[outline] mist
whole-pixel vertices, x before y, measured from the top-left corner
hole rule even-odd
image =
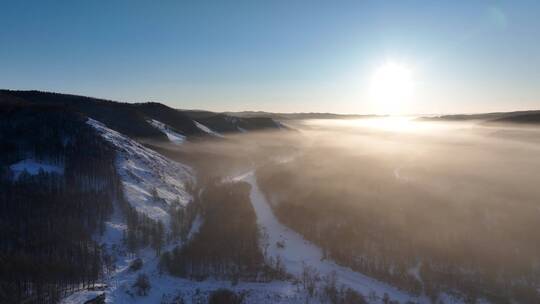
[[[324,166],[325,171],[339,175],[354,169],[362,171],[362,180],[380,179],[381,184],[392,183],[404,188],[424,189],[436,196],[460,203],[472,203],[475,199],[503,201],[515,203],[536,201],[540,196],[537,184],[540,180],[540,161],[540,129],[533,127],[518,127],[511,125],[483,125],[477,122],[461,122],[453,123],[425,122],[410,118],[386,118],[308,120],[290,121],[289,126],[294,130],[289,132],[256,132],[227,136],[227,140],[202,140],[180,145],[146,142],[170,155],[183,158],[206,174],[225,175],[262,166],[269,163],[279,165],[287,163],[291,165],[309,161],[318,166]]]

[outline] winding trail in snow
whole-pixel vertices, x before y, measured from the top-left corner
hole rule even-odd
[[[257,218],[257,222],[268,235],[269,239],[268,255],[274,258],[280,256],[285,265],[287,272],[297,277],[301,276],[305,264],[314,268],[322,276],[329,275],[335,272],[338,282],[351,288],[365,295],[374,292],[381,298],[386,292],[391,299],[399,301],[403,303],[410,300],[420,303],[429,303],[428,299],[424,297],[416,297],[393,287],[345,267],[338,265],[334,262],[327,259],[323,259],[323,254],[320,248],[314,244],[304,239],[300,234],[281,224],[274,214],[265,196],[258,186],[254,171],[250,171],[233,179],[248,182],[251,186],[250,199],[255,210]],[[276,245],[278,242],[284,244],[283,249]]]

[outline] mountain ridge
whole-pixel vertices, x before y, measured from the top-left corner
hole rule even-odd
[[[421,120],[428,121],[471,121],[473,120],[482,121],[486,123],[507,123],[530,124],[536,124],[540,123],[540,110],[526,110],[522,111],[498,112],[481,113],[475,114],[457,114],[434,116],[430,117],[426,116],[418,118]]]
[[[196,117],[192,115],[194,111],[186,111],[178,110],[157,102],[134,103],[120,102],[110,100],[78,95],[32,90],[25,91],[13,90],[0,90],[0,105],[46,105],[60,107],[79,113],[106,124],[109,128],[134,138],[140,138],[155,139],[163,141],[167,140],[166,135],[148,121],[155,120],[165,124],[174,131],[192,140],[215,137],[196,123],[202,124],[206,127],[218,133],[242,133],[246,130],[254,131],[265,130],[277,130],[288,129],[270,117],[250,118],[243,118],[224,115],[220,113],[209,112],[205,117]]]

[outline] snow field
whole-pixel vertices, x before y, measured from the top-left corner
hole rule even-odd
[[[159,121],[152,119],[153,120],[148,120],[148,123],[160,130],[160,131],[166,135],[169,140],[170,141],[176,144],[181,144],[185,142],[186,138],[185,136],[179,133],[172,130],[172,128],[165,124]]]

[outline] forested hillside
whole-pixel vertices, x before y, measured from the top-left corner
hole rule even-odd
[[[177,110],[157,102],[135,103],[127,103],[75,95],[50,92],[30,91],[0,90],[0,103],[36,104],[45,105],[53,105],[81,113],[103,123],[112,129],[133,138],[159,140],[166,141],[166,135],[150,123],[151,119],[167,125],[175,132],[194,140],[210,136],[208,129],[212,130],[218,133],[239,133],[248,131],[267,130],[278,130],[284,128],[280,123],[270,118],[263,117],[255,118],[240,118],[206,111],[204,116],[192,116],[198,112]]]
[[[102,270],[102,250],[92,238],[92,234],[104,232],[104,222],[112,212],[113,203],[121,194],[114,164],[115,156],[114,149],[94,132],[85,122],[86,118],[63,108],[55,106],[35,105],[31,106],[3,105],[0,110],[0,209],[0,303],[17,303],[23,300],[42,302],[53,302],[67,291],[92,284],[99,280]]]

